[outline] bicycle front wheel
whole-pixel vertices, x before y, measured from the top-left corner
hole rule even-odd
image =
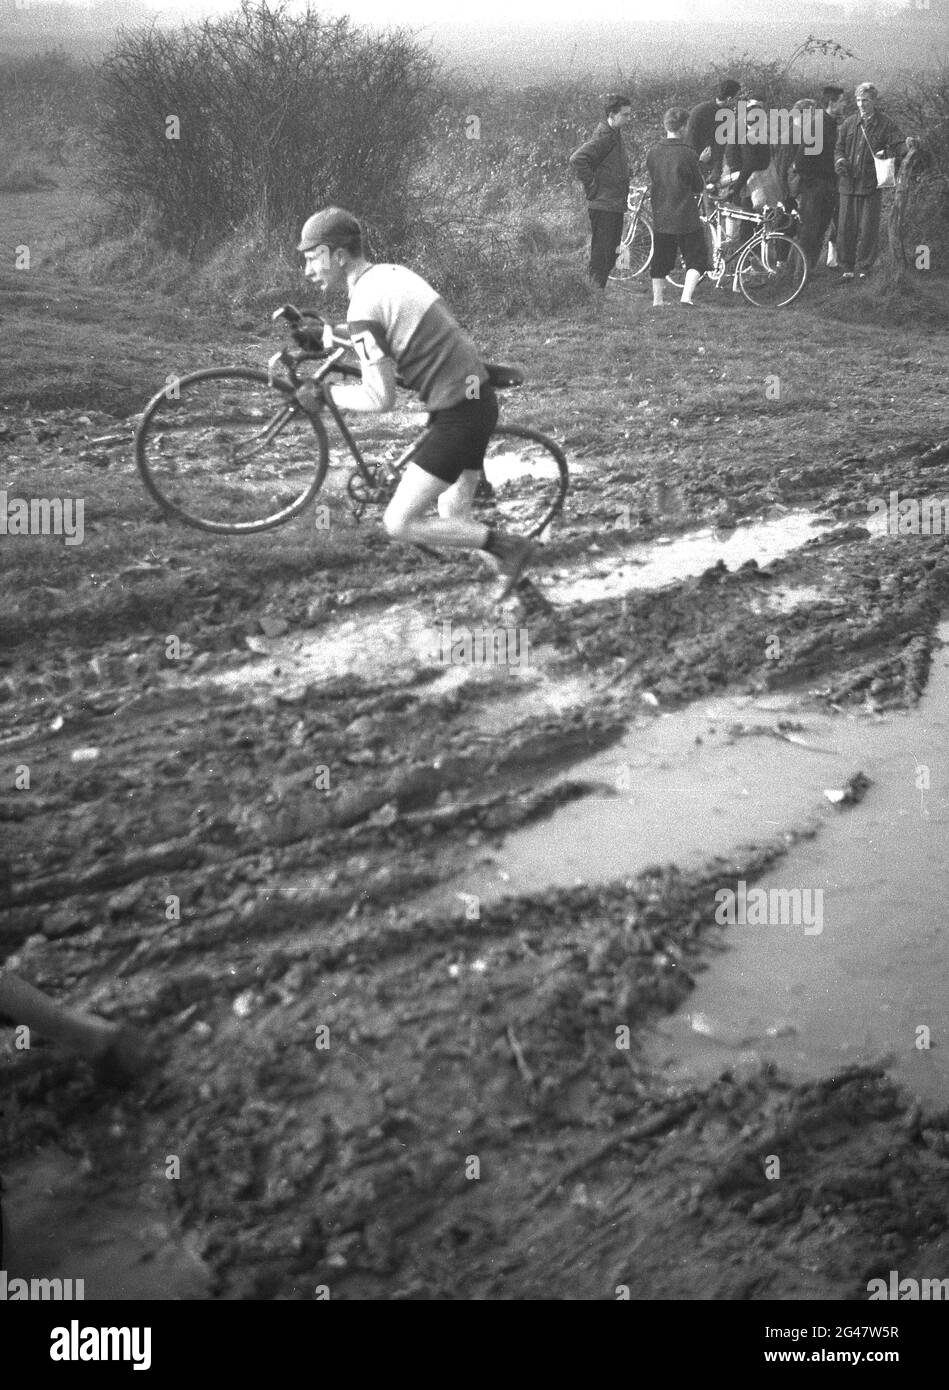
[[[148,403],[135,437],[136,461],[144,486],[167,514],[189,525],[211,533],[236,534],[258,532],[278,526],[304,510],[322,485],[328,462],[327,437],[321,420],[304,412],[286,391],[271,385],[263,372],[237,367],[202,370],[171,381]]]
[[[485,455],[484,472],[488,488],[480,489],[474,505],[474,514],[479,522],[530,538],[541,537],[562,510],[569,483],[569,477],[566,457],[558,445],[542,433],[523,426],[499,424],[492,436]]]
[[[643,272],[651,260],[654,242],[651,224],[641,212],[629,216],[626,224],[611,278],[621,282],[637,277]]]
[[[792,301],[802,290],[807,278],[807,265],[805,256],[797,242],[781,234],[773,233],[750,242],[741,255],[736,270],[737,279],[743,294],[754,306],[769,308],[782,307]]]

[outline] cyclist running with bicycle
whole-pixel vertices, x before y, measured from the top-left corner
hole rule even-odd
[[[369,262],[364,253],[362,227],[353,214],[335,206],[314,213],[304,224],[298,249],[305,257],[305,277],[326,296],[346,287],[349,295],[347,326],[361,367],[361,384],[342,385],[306,384],[297,395],[306,409],[316,409],[326,393],[341,410],[384,412],[394,407],[398,371],[404,386],[417,392],[429,411],[429,427],[384,513],[384,527],[391,538],[399,542],[476,550],[486,553],[503,577],[498,602],[510,594],[530,560],[531,543],[476,522],[471,512],[488,443],[498,418],[498,403],[485,362],[437,293],[421,276],[401,265]],[[300,346],[318,350],[324,346],[320,332],[297,327],[292,333]],[[425,516],[437,501],[438,517]]]

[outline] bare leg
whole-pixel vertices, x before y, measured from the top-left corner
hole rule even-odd
[[[499,534],[496,530],[456,515],[443,515],[427,520],[421,519],[444,494],[457,488],[459,484],[449,485],[427,473],[416,464],[409,462],[396,492],[385,512],[384,523],[387,532],[394,540],[410,543],[482,551],[491,537],[492,556],[505,579],[497,595],[498,601],[508,597],[531,558],[532,548],[527,539]],[[448,505],[463,500],[464,493],[460,491]],[[472,471],[476,487],[478,475]]]
[[[701,278],[701,271],[689,268],[686,273],[681,302],[692,304],[694,292]]]
[[[479,470],[468,469],[462,473],[456,483],[438,496],[438,509],[440,516],[466,520],[473,520],[471,513],[474,499],[482,475]]]
[[[463,473],[457,484],[449,485],[410,462],[407,466],[400,483],[384,514],[384,528],[393,539],[407,543],[468,549],[482,549],[487,541],[489,528],[464,517],[460,504],[465,495],[456,491],[467,475]],[[448,491],[456,494],[447,504],[452,514],[444,514],[440,500]],[[440,516],[423,519],[435,504],[438,499]],[[477,482],[478,474],[472,470],[470,476]]]

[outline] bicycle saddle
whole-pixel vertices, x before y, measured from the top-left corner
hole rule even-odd
[[[525,379],[523,371],[513,366],[488,362],[484,364],[487,368],[489,383],[493,386],[499,388],[507,388],[521,386]]]

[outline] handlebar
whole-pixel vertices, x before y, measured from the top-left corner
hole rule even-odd
[[[305,361],[323,361],[323,367],[314,379],[322,378],[353,347],[349,337],[338,334],[334,326],[324,321],[318,314],[297,309],[295,305],[288,303],[283,305],[272,314],[272,321],[276,322],[282,319],[292,328],[307,327],[307,331],[316,334],[322,333],[322,351],[305,348],[294,350],[286,347],[273,355],[268,362],[268,376],[272,385],[279,366],[285,368],[293,385],[298,387],[302,384],[296,369]],[[352,374],[359,375],[358,368],[353,367]]]
[[[349,337],[338,332],[338,327],[327,323],[321,316],[311,311],[300,311],[295,305],[287,303],[283,305],[272,314],[272,322],[283,318],[293,329],[308,324],[308,320],[312,322],[313,327],[308,331],[318,331],[322,328],[324,350],[328,351],[335,347],[351,348],[352,344]]]

